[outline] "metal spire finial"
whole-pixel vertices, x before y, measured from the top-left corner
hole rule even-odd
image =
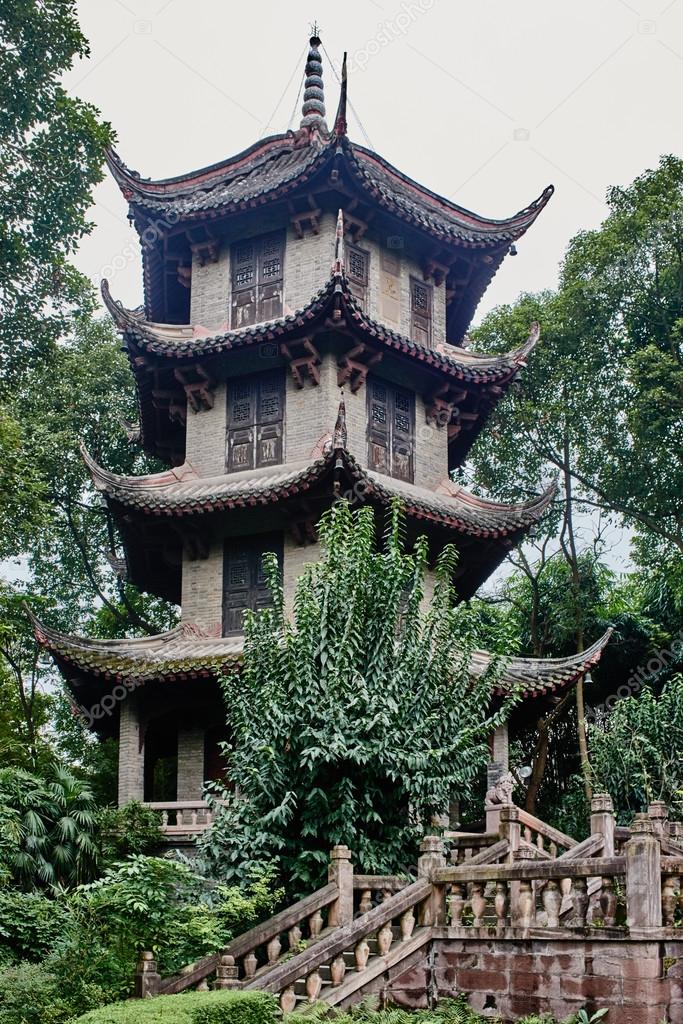
[[[320,47],[321,43],[318,33],[318,26],[315,22],[312,27],[312,32],[309,42],[310,46],[308,54],[305,72],[306,76],[302,110],[301,128],[316,128],[326,132],[324,93]]]

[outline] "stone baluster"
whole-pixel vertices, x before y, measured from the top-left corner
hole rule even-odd
[[[536,845],[539,850],[543,851],[545,847],[544,846],[544,838],[542,833],[538,832],[536,836]]]
[[[281,952],[281,943],[279,935],[275,935],[266,945],[266,949],[268,964],[274,964],[278,959]]]
[[[337,845],[331,851],[328,872],[328,882],[337,885],[339,895],[329,908],[328,917],[328,924],[332,927],[340,927],[351,923],[353,919],[353,866],[351,860],[351,853],[346,845]]]
[[[339,954],[330,964],[330,977],[332,986],[337,987],[342,984],[346,971],[346,963],[343,954]]]
[[[168,810],[164,809],[161,813],[161,826],[164,831],[167,828],[169,820],[169,815]]]
[[[253,978],[257,968],[258,962],[255,952],[253,950],[244,956],[242,963],[245,978],[249,979]]]
[[[418,861],[418,878],[431,880],[435,871],[445,867],[444,847],[440,838],[435,836],[427,836],[421,843]],[[420,925],[433,926],[443,924],[445,919],[444,885],[432,884],[431,894],[423,901],[419,911],[419,921]]]
[[[586,878],[573,878],[572,882],[571,897],[573,909],[573,914],[572,923],[574,927],[585,928],[589,900],[588,896]]]
[[[662,919],[664,927],[674,928],[675,914],[678,902],[678,893],[680,885],[680,880],[675,876],[667,875],[662,878],[662,893],[661,897],[662,909]]]
[[[465,903],[464,887],[462,883],[453,883],[450,887],[448,899],[449,913],[449,921],[451,926],[457,928],[462,927],[462,919]]]
[[[562,894],[558,882],[554,880],[549,880],[544,889],[542,898],[543,906],[547,916],[547,927],[555,929],[560,927],[560,915],[562,900]]]
[[[591,801],[590,827],[592,835],[601,834],[604,842],[602,854],[605,857],[613,857],[615,852],[615,822],[613,804],[610,794],[595,794]]]
[[[386,956],[390,949],[393,941],[393,934],[391,922],[389,921],[382,926],[376,936],[378,952],[380,956]]]
[[[498,881],[496,885],[494,900],[494,908],[496,916],[496,927],[498,932],[503,932],[506,926],[509,910],[509,905],[508,884],[504,881]]]
[[[307,999],[310,1004],[314,1003],[318,998],[322,985],[322,979],[317,968],[306,977],[305,984],[305,988]]]
[[[503,806],[500,812],[500,837],[507,840],[509,845],[508,862],[512,863],[514,857],[520,846],[521,829],[519,821],[519,810],[514,806]]]
[[[663,801],[652,801],[648,807],[648,817],[654,826],[654,834],[659,837],[664,836],[668,830],[668,822],[669,812],[667,804]]]
[[[137,998],[145,998],[153,996],[157,994],[161,980],[157,970],[157,963],[152,952],[146,951],[141,953],[140,958],[137,965],[135,979],[135,994]]]
[[[613,878],[609,876],[602,877],[602,887],[600,895],[599,903],[603,919],[603,923],[605,927],[613,927],[616,925],[617,905],[617,900]]]
[[[361,892],[361,896],[359,904],[359,910],[360,914],[364,914],[372,909],[372,891],[369,889],[363,889]]]
[[[382,903],[386,902],[391,898],[392,894],[390,889],[383,889],[382,892],[382,899],[381,901]]]
[[[316,939],[321,933],[323,925],[323,918],[320,910],[317,911],[309,917],[308,922],[310,939]]]
[[[487,903],[485,895],[485,882],[474,882],[472,888],[470,903],[473,915],[473,927],[478,928],[484,927],[484,917],[486,910]]]
[[[283,1014],[288,1014],[293,1012],[297,1002],[294,985],[289,985],[281,992],[279,1000],[280,1008]]]
[[[631,826],[631,837],[624,847],[626,868],[627,927],[632,931],[646,932],[660,928],[662,919],[661,880],[661,849],[659,840],[655,833],[655,824],[647,816],[638,814]]]
[[[400,923],[401,941],[404,942],[408,941],[412,936],[416,922],[413,908],[411,907],[406,910],[400,917]]]
[[[354,953],[355,967],[357,972],[361,972],[365,970],[370,952],[369,946],[365,938],[362,938],[356,945],[354,949]]]
[[[205,976],[205,978],[201,979],[197,985],[195,991],[200,992],[209,992],[209,987],[208,980]]]
[[[190,816],[191,820],[191,826],[193,830],[197,830],[196,829],[198,822],[198,808],[192,808]]]
[[[531,928],[534,922],[534,898],[533,885],[530,880],[523,880],[518,883],[518,889],[513,904],[513,923],[514,927],[522,929],[527,929]]]
[[[296,924],[288,930],[288,946],[289,950],[296,950],[302,938],[302,931],[298,924]]]
[[[532,844],[533,837],[531,828],[527,824],[524,827],[524,838],[527,843]]]
[[[236,966],[234,956],[227,954],[222,954],[216,970],[216,977],[214,983],[214,988],[219,989],[225,989],[238,988],[240,985],[238,978],[238,967]]]
[[[558,854],[558,849],[556,843],[551,842],[549,846],[549,852],[552,859],[556,859]]]

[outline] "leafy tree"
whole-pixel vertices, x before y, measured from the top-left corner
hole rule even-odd
[[[86,219],[93,186],[101,180],[104,148],[113,141],[110,126],[100,120],[94,107],[68,94],[60,80],[76,59],[88,55],[88,45],[77,24],[75,0],[1,0],[0,7],[0,246],[3,255],[0,265],[0,401],[29,367],[53,355],[57,339],[64,333],[74,308],[92,308],[92,291],[83,288],[84,280],[67,262],[81,238],[92,228]]]
[[[678,816],[683,812],[683,776],[680,753],[683,745],[683,676],[679,674],[665,685],[658,697],[647,685],[639,695],[620,700],[610,713],[590,727],[589,734],[592,768],[597,784],[611,794],[619,820],[624,824],[629,824],[635,813],[646,810],[652,800],[665,800]]]
[[[287,885],[308,892],[320,879],[332,845],[349,844],[362,871],[393,872],[412,863],[419,840],[433,815],[444,812],[453,796],[466,796],[488,758],[487,738],[507,709],[497,717],[490,710],[491,693],[501,668],[497,657],[475,682],[467,669],[480,636],[479,617],[466,606],[454,607],[454,551],[447,547],[437,563],[434,595],[425,611],[426,540],[420,538],[411,554],[402,549],[403,516],[395,505],[381,551],[375,550],[375,519],[370,507],[353,511],[342,501],[325,514],[319,526],[321,561],[307,567],[297,584],[292,620],[285,616],[282,591],[274,557],[267,561],[273,607],[245,617],[244,667],[223,683],[233,737],[228,775],[235,788],[204,846],[204,856],[215,861],[223,878],[236,878],[249,864],[276,861]]]
[[[495,310],[476,333],[476,344],[501,350],[523,340],[531,320],[541,321],[543,337],[520,380],[495,413],[490,430],[481,437],[474,452],[472,473],[474,481],[508,500],[522,497],[553,472],[560,477],[555,520],[551,516],[545,526],[546,538],[554,538],[569,568],[567,621],[572,623],[576,650],[586,646],[580,559],[585,542],[581,533],[589,514],[612,517],[636,530],[635,554],[646,565],[655,558],[669,569],[669,579],[681,579],[683,552],[683,464],[678,456],[683,427],[683,161],[665,156],[657,169],[646,172],[625,189],[614,188],[608,192],[609,215],[599,229],[575,236],[562,266],[559,291],[522,296],[516,304]],[[577,729],[587,796],[590,782],[582,679],[576,689]]]
[[[55,765],[45,780],[20,769],[0,768],[0,814],[14,831],[15,840],[4,849],[5,866],[17,884],[26,889],[40,888],[51,890],[73,886],[92,876],[97,861],[96,824],[95,806],[89,789],[65,768]]]

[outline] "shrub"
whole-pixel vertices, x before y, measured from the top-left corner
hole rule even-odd
[[[51,899],[40,893],[26,893],[11,889],[0,890],[0,957],[4,962],[37,961],[44,957],[52,948],[66,927],[68,919],[68,909],[63,901]]]
[[[79,1017],[75,1024],[277,1024],[281,1018],[276,998],[266,993],[256,992],[229,992],[193,992],[181,995],[163,996],[146,1000],[133,1000],[100,1008]]]
[[[23,963],[0,972],[0,1024],[63,1024],[72,1017],[72,1010],[61,998],[58,981],[55,975],[39,965]]]
[[[98,822],[100,833],[101,860],[103,865],[108,866],[131,855],[145,855],[153,853],[159,847],[163,837],[159,812],[147,807],[136,801],[132,801],[121,807],[105,807],[98,812]]]

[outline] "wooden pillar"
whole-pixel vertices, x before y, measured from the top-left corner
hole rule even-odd
[[[144,797],[144,745],[138,701],[132,694],[120,703],[119,730],[118,789],[118,802],[120,807],[132,800],[142,801]]]
[[[337,845],[331,850],[328,872],[328,882],[336,884],[339,891],[339,895],[336,901],[330,906],[329,915],[329,926],[344,926],[351,923],[353,919],[353,865],[351,861],[351,853],[346,845]]]
[[[660,929],[662,924],[661,875],[661,850],[660,843],[655,833],[655,826],[646,814],[638,814],[631,827],[631,839],[625,844],[626,874],[627,925],[630,930],[647,931]]]

